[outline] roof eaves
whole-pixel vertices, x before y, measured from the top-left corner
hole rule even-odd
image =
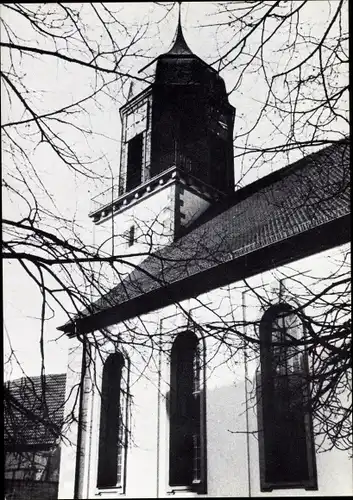
[[[253,248],[249,247],[246,252],[235,255],[229,254],[229,260],[203,270],[199,273],[189,274],[183,280],[166,283],[164,288],[158,287],[140,295],[111,306],[103,310],[97,311],[93,315],[78,318],[80,334],[84,334],[127,319],[132,316],[148,313],[152,310],[189,298],[195,293],[203,293],[209,291],[214,287],[223,286],[232,282],[234,269],[240,269],[245,275],[239,275],[236,279],[241,279],[265,270],[270,267],[261,267],[261,256],[264,252],[270,255],[269,261],[271,265],[284,264],[291,261],[288,257],[275,259],[276,249],[284,245],[292,248],[298,248],[302,254],[300,258],[311,255],[314,253],[346,243],[350,238],[350,216],[346,214],[338,218],[323,222],[313,228],[306,228],[301,232],[291,235],[286,235],[282,239],[270,241],[261,247]],[[68,329],[61,328],[70,336],[74,335],[73,331],[68,327],[72,326],[67,322]],[[131,304],[130,314],[118,313]],[[203,291],[197,290],[193,286],[202,283]],[[321,231],[324,226],[336,228],[328,231]],[[250,260],[259,267],[254,266],[246,267]],[[109,321],[104,322],[103,317],[114,318]],[[185,290],[184,295],[174,295],[174,293],[179,294],[181,290]],[[294,243],[298,239],[302,240],[300,245]],[[210,280],[210,273],[212,273],[214,281]],[[310,247],[304,248],[310,240]],[[143,294],[144,300],[140,301]],[[139,304],[142,309],[138,310]]]

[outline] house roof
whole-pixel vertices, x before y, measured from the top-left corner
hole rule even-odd
[[[40,375],[28,378],[26,377],[7,382],[4,386],[4,436],[5,446],[10,448],[14,447],[18,448],[30,445],[45,446],[54,444],[60,435],[60,431],[63,421],[65,397],[66,374],[54,374],[50,375],[46,375],[44,381],[44,393]]]
[[[158,308],[177,299],[190,297],[226,283],[231,283],[237,278],[246,277],[263,269],[259,264],[261,260],[267,258],[267,268],[275,267],[286,258],[294,260],[349,240],[347,225],[350,212],[350,151],[349,138],[337,142],[257,181],[237,191],[220,204],[216,204],[203,214],[184,236],[168,246],[147,257],[127,278],[74,319],[80,332],[87,332],[139,313]],[[59,328],[68,333],[74,333],[73,322]],[[273,248],[281,246],[282,255],[272,252]],[[133,305],[128,312],[121,314],[128,304]],[[300,245],[294,243],[297,236],[301,236]],[[265,255],[264,251],[271,247],[272,254]]]

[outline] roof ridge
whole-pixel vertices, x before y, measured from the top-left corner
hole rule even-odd
[[[32,376],[27,376],[19,377],[15,379],[12,379],[4,381],[4,385],[7,384],[13,384],[17,382],[28,380],[31,380],[32,382],[36,380],[39,380],[43,377],[40,375],[34,375]],[[44,377],[45,379],[57,377],[65,377],[66,379],[66,373],[54,373],[50,374],[45,374]]]

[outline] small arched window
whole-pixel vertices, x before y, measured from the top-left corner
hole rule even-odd
[[[205,493],[205,433],[204,394],[202,390],[202,376],[200,353],[197,336],[191,332],[187,331],[179,334],[173,344],[171,354],[170,412],[169,484],[173,487],[185,487]]]
[[[270,308],[264,315],[260,324],[260,347],[261,375],[258,379],[258,405],[261,491],[269,491],[276,488],[296,488],[317,489],[316,467],[311,416],[308,403],[309,390],[303,326],[299,318],[288,304],[279,304]]]
[[[104,365],[102,379],[100,424],[99,435],[99,449],[97,486],[100,488],[106,488],[122,486],[125,456],[126,440],[125,398],[126,392],[122,390],[122,376],[124,365],[124,358],[120,352],[109,355]]]

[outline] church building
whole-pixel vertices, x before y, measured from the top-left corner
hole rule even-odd
[[[62,443],[58,498],[111,499],[121,497],[131,498],[348,495],[352,493],[352,464],[347,451],[327,445],[310,404],[311,376],[316,364],[305,346],[309,333],[307,319],[318,312],[308,294],[325,287],[327,278],[335,275],[338,258],[348,253],[350,219],[349,192],[349,139],[341,140],[235,191],[233,141],[235,110],[229,101],[222,76],[191,51],[183,36],[180,19],[172,47],[149,65],[154,79],[139,92],[132,91],[121,109],[122,133],[119,183],[97,201],[90,215],[96,242],[117,258],[115,270],[106,266],[111,288],[92,301],[92,305],[60,328],[71,340],[66,381],[66,415],[76,415]]]

